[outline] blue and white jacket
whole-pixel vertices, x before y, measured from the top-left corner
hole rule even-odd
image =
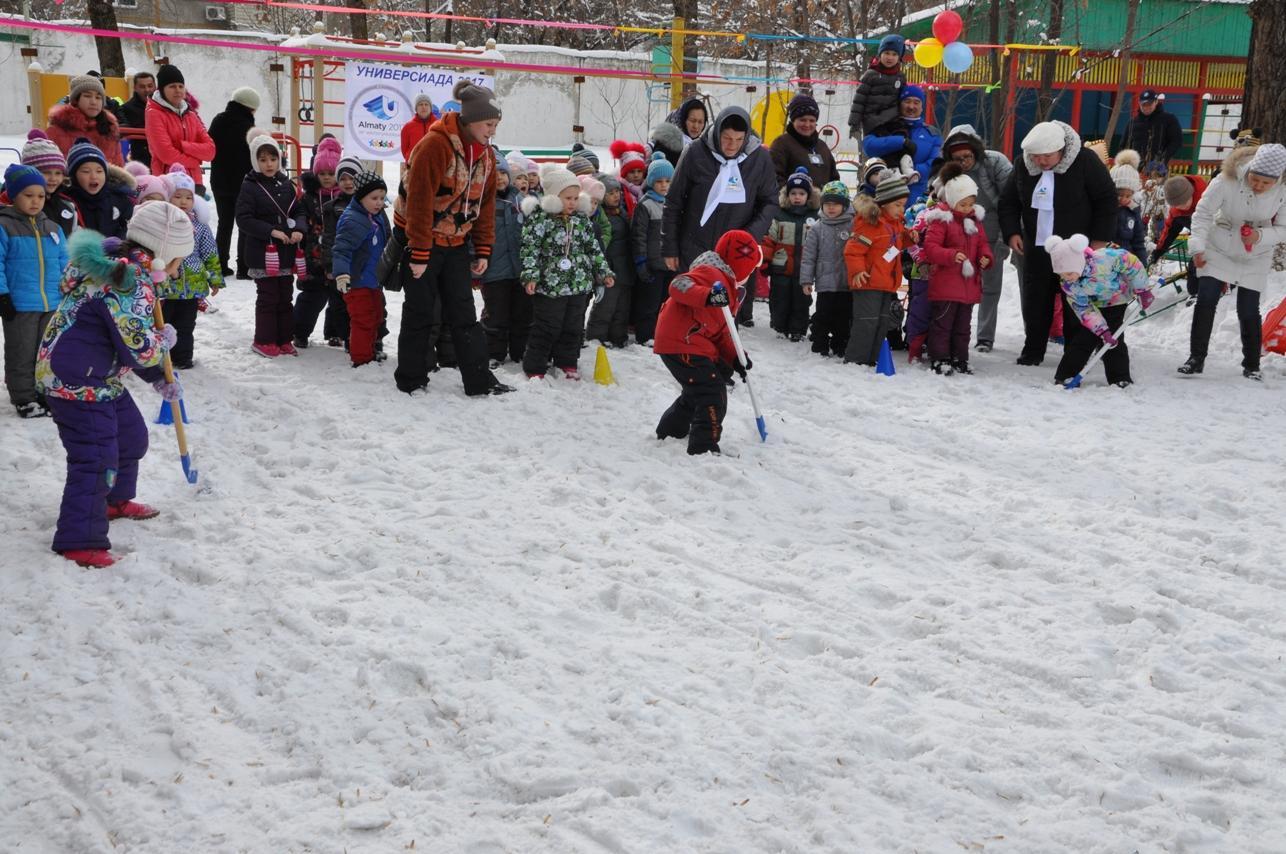
[[[62,298],[59,285],[62,273],[68,262],[67,240],[59,227],[42,212],[33,217],[22,215],[15,206],[0,208],[0,294],[9,294],[17,312],[52,312]]]

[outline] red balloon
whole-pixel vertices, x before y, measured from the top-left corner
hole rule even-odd
[[[957,12],[951,10],[947,10],[940,13],[935,17],[932,28],[934,36],[944,45],[951,43],[959,38],[963,30],[963,20]]]

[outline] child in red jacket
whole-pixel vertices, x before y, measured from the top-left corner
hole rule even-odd
[[[928,344],[932,370],[937,374],[974,373],[968,364],[973,306],[982,301],[981,272],[992,265],[994,258],[983,225],[985,211],[975,203],[978,191],[976,183],[952,163],[943,169],[945,180],[940,194],[944,201],[926,215],[927,226],[921,249],[922,258],[930,264],[928,295],[931,316]]]
[[[688,454],[720,453],[719,440],[727,403],[727,380],[733,370],[742,375],[751,367],[749,357],[745,366],[740,366],[723,310],[726,305],[734,315],[746,295],[745,282],[763,262],[760,246],[749,233],[735,229],[721,236],[714,251],[698,255],[687,272],[674,277],[669,286],[669,299],[664,303],[657,323],[654,350],[681,386],[682,392],[661,417],[656,429],[657,438],[688,438]]]

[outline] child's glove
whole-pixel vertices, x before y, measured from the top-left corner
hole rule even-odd
[[[341,294],[345,294],[348,292],[351,279],[350,274],[341,274],[335,278],[335,282],[337,289]]]
[[[161,347],[163,351],[170,351],[177,342],[177,330],[172,324],[166,323],[159,331]]]
[[[1105,328],[1096,332],[1107,347],[1112,348],[1117,346],[1119,342],[1110,329]]]
[[[16,316],[16,310],[10,294],[0,294],[0,318],[6,321],[12,321]]]
[[[1146,311],[1155,300],[1155,295],[1150,291],[1145,291],[1138,292],[1138,297],[1141,307]]]
[[[721,286],[716,285],[711,291],[707,299],[706,304],[713,307],[724,307],[729,305],[729,297],[727,291]]]
[[[179,376],[175,372],[172,383],[161,379],[153,384],[154,391],[161,395],[164,400],[172,403],[182,398],[182,387],[179,381]]]
[[[747,353],[745,356],[745,364],[743,365],[740,360],[733,363],[733,369],[743,382],[746,380],[747,371],[753,367],[753,363]]]

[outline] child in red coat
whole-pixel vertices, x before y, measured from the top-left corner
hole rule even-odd
[[[978,192],[977,183],[961,172],[945,179],[940,195],[944,201],[926,215],[927,227],[921,248],[922,258],[931,265],[928,290],[931,317],[928,346],[932,369],[938,374],[973,373],[968,363],[973,306],[982,301],[981,271],[990,267],[994,259],[983,225],[985,211],[975,203]]]
[[[656,429],[657,438],[688,438],[688,454],[720,453],[719,440],[727,403],[727,379],[734,370],[742,375],[751,367],[749,357],[743,367],[739,363],[723,309],[726,305],[734,315],[746,295],[745,282],[763,262],[759,243],[746,231],[732,230],[720,237],[714,252],[706,252],[696,257],[688,271],[675,277],[669,285],[669,299],[663,304],[656,328],[654,350],[681,386],[682,392],[661,417]]]

